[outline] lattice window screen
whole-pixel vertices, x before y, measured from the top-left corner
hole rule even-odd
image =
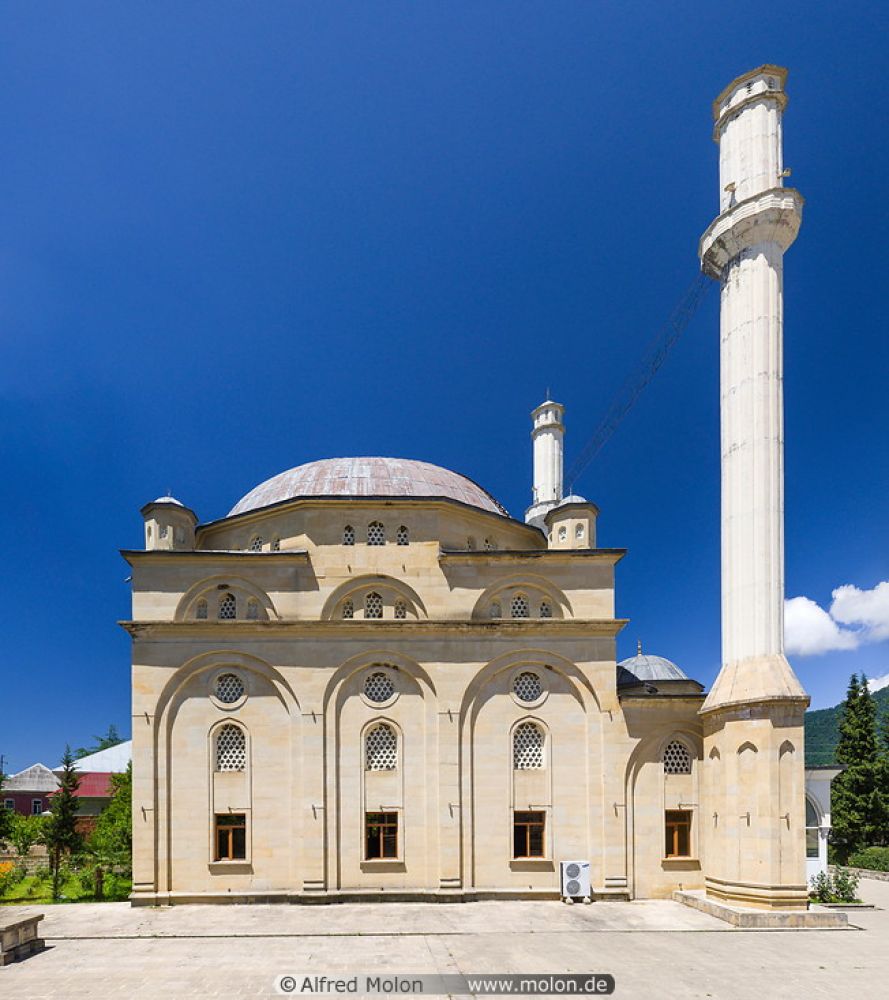
[[[230,593],[226,593],[220,602],[219,606],[218,617],[221,620],[232,620],[236,618],[237,614],[237,604],[235,596]]]
[[[513,685],[513,690],[517,698],[522,701],[528,703],[536,702],[542,696],[542,684],[538,675],[529,671],[524,671],[516,676]]]
[[[529,769],[542,769],[543,763],[544,733],[534,722],[525,722],[516,727],[513,736],[513,761],[514,769],[520,770]]]
[[[373,771],[394,770],[397,766],[397,736],[394,730],[386,723],[381,723],[367,732],[365,740],[365,752],[366,770]]]
[[[244,694],[244,684],[240,677],[232,673],[225,673],[218,678],[215,685],[215,694],[218,700],[225,704],[231,704],[239,700]]]
[[[227,724],[220,729],[216,737],[216,771],[244,771],[246,763],[246,740],[244,731],[235,725]]]
[[[395,689],[391,678],[385,673],[381,671],[375,671],[366,676],[364,687],[364,692],[368,700],[376,704],[381,704],[386,702],[393,696]]]
[[[371,592],[365,596],[365,618],[370,619],[382,619],[383,615],[383,603],[382,598],[379,593]]]
[[[530,609],[528,600],[525,595],[519,594],[513,598],[511,605],[511,616],[514,618],[528,618],[530,614]]]
[[[678,741],[671,741],[665,749],[663,758],[664,770],[666,774],[691,774],[691,756],[685,745]]]
[[[368,524],[367,537],[367,544],[370,546],[381,546],[385,544],[385,529],[382,523],[376,521]]]

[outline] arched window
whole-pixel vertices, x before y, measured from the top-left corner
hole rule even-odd
[[[382,619],[383,615],[383,602],[379,593],[375,592],[369,592],[365,598],[365,619]]]
[[[386,723],[381,723],[368,730],[365,739],[365,770],[373,771],[395,770],[397,766],[397,735],[391,726]]]
[[[468,551],[474,551],[476,548],[476,541],[473,536],[469,536],[466,542],[466,546]]]
[[[280,551],[281,546],[281,542],[280,537],[275,536],[271,543],[271,551],[277,552]]]
[[[354,528],[350,525],[346,525],[343,530],[343,545],[352,546],[355,544],[355,533]]]
[[[367,535],[367,544],[370,546],[383,546],[385,543],[385,528],[381,522],[375,521],[368,524]]]
[[[490,619],[500,619],[502,616],[502,609],[500,603],[495,601],[491,603],[490,610]]]
[[[396,538],[396,543],[400,546],[407,546],[409,543],[409,532],[407,526],[402,525],[397,529]]]
[[[543,768],[544,733],[538,725],[530,721],[519,724],[515,729],[513,735],[513,765],[515,770],[538,769]]]
[[[244,771],[246,763],[246,739],[244,731],[238,726],[231,724],[226,724],[217,731],[215,742],[215,771]]]
[[[218,620],[232,620],[237,618],[237,604],[235,596],[230,592],[224,594],[220,601],[218,612]]]
[[[487,551],[491,551],[496,550],[497,546],[495,541],[489,537],[484,538],[484,549]]]
[[[820,822],[818,812],[810,799],[806,796],[805,803],[806,841],[806,858],[819,858],[819,844]]]
[[[575,538],[578,540],[583,540],[585,533],[585,529],[583,524],[577,524],[575,528]]]
[[[567,527],[563,525],[558,528],[558,541],[562,542],[566,541],[567,537]]]
[[[352,599],[347,599],[343,602],[342,609],[342,619],[354,619],[354,605]]]
[[[552,610],[552,606],[549,601],[543,600],[540,605],[539,612],[539,617],[547,619],[552,618],[553,614]]]
[[[249,551],[254,552],[262,552],[263,540],[260,535],[256,535],[251,538],[249,545]]]
[[[680,742],[675,740],[670,742],[664,750],[663,763],[665,774],[691,774],[691,756],[686,746]]]
[[[407,617],[407,605],[405,601],[401,599],[395,600],[394,609],[394,619],[405,620]]]
[[[160,525],[159,530],[159,538],[168,538],[169,529],[167,525]]]
[[[247,612],[246,616],[248,620],[259,620],[259,602],[254,598],[248,599],[247,608]]]
[[[208,617],[208,602],[204,599],[202,599],[197,602],[196,609],[196,618],[199,620],[206,620]]]
[[[511,605],[511,618],[528,618],[530,614],[530,609],[527,597],[523,594],[517,594],[513,599]]]

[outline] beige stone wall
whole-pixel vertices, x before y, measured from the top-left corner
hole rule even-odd
[[[619,551],[549,551],[541,533],[506,519],[433,502],[398,505],[316,504],[250,517],[250,531],[281,540],[282,552],[129,552],[134,585],[133,656],[134,804],[134,880],[136,895],[408,889],[557,889],[559,860],[590,859],[596,890],[665,896],[694,879],[662,865],[664,789],[656,754],[665,734],[681,730],[699,748],[698,698],[649,699],[627,717],[616,690],[615,637],[623,623],[614,618],[614,567]],[[213,862],[212,816],[229,811],[247,816],[247,856],[243,862]],[[382,862],[364,858],[364,812],[395,812],[399,821],[399,857]],[[545,858],[519,861],[512,857],[512,814],[515,809],[542,811],[546,817]],[[542,769],[514,769],[512,740],[516,725],[532,719],[545,733]],[[214,736],[228,722],[246,733],[246,768],[235,773],[215,771]],[[374,772],[365,767],[366,732],[383,720],[397,735],[397,767]],[[387,612],[382,620],[341,619],[343,597],[353,595],[357,609],[367,587],[384,594]],[[385,522],[389,544],[342,546],[342,526],[378,519]],[[243,526],[225,524],[198,529],[199,546],[250,544]],[[220,671],[234,671],[246,687],[244,700],[228,707],[213,696]],[[363,693],[367,673],[381,669],[393,681],[393,698],[377,705]],[[510,619],[509,601],[516,592],[528,596],[533,616],[544,599],[552,603],[552,618]],[[512,684],[523,669],[539,675],[542,695],[528,704],[515,697]],[[238,596],[238,619],[218,621],[215,594]],[[499,538],[496,552],[465,550],[469,535]],[[394,545],[395,530],[403,522],[410,530],[410,545]],[[410,615],[396,621],[391,608],[403,594]],[[490,619],[490,601],[502,598],[502,620]],[[256,620],[244,619],[247,600],[259,602]],[[197,601],[208,600],[208,619],[196,619]],[[450,555],[436,531],[464,550]]]

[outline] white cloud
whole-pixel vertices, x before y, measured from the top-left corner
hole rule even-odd
[[[869,679],[867,683],[869,689],[872,693],[887,687],[889,687],[889,673],[877,678]]]
[[[889,581],[882,581],[870,590],[862,590],[851,584],[841,586],[832,592],[832,602],[828,611],[804,595],[785,600],[785,646],[788,653],[804,656],[821,654],[832,651],[857,649],[862,644],[889,640]],[[885,686],[889,685],[889,674]]]
[[[807,597],[799,596],[785,601],[785,648],[788,653],[806,656],[819,654],[831,651],[855,649],[859,645],[858,634],[841,628],[824,609]]]
[[[889,581],[883,581],[872,589],[863,591],[853,585],[843,585],[832,592],[833,601],[830,608],[830,615],[836,621],[846,625],[856,625],[864,628],[864,641],[881,641],[889,638]]]

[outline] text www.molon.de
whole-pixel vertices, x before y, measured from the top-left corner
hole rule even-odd
[[[396,995],[437,995],[460,994],[491,995],[542,995],[601,996],[612,994],[616,988],[613,975],[596,973],[569,974],[533,973],[507,974],[456,974],[434,975],[380,974],[360,974],[333,976],[303,973],[278,975],[275,981],[275,991],[281,995],[307,994]]]

